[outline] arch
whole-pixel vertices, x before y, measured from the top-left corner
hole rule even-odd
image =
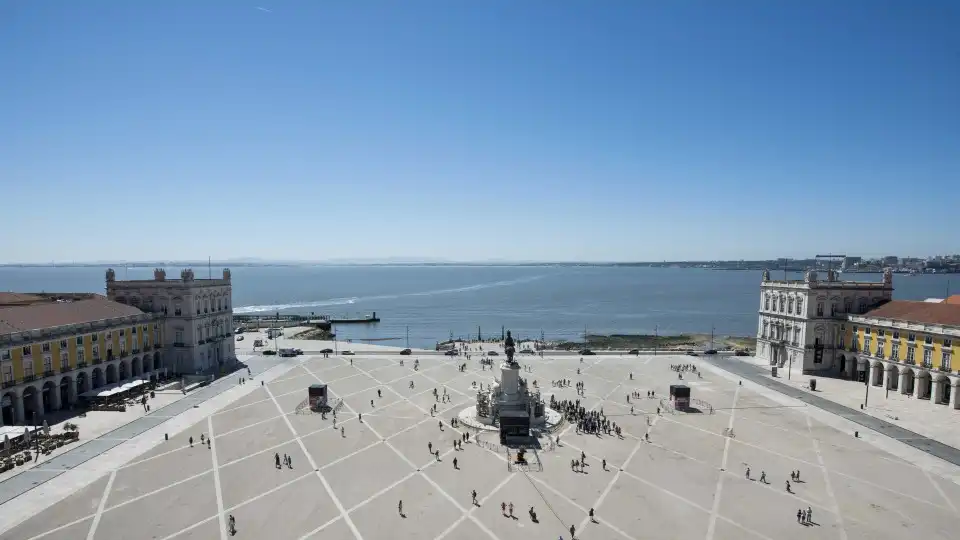
[[[75,392],[76,388],[72,377],[66,375],[61,377],[59,384],[59,400],[61,408],[62,409],[74,403],[76,394]]]
[[[0,407],[2,415],[3,425],[12,425],[17,423],[15,404],[18,397],[14,392],[10,391],[3,394],[0,398]]]
[[[105,371],[98,367],[93,369],[91,377],[91,389],[96,389],[102,386],[106,383]]]
[[[41,387],[41,398],[42,410],[44,414],[53,412],[59,409],[59,387],[52,381],[47,380]]]
[[[160,353],[155,351],[154,356],[154,361],[153,370],[156,371],[161,369],[161,362]]]
[[[117,375],[117,367],[115,363],[112,363],[107,365],[105,372],[106,378],[106,384],[112,384],[118,382]]]
[[[131,375],[135,377],[141,375],[142,371],[141,357],[134,357],[131,362]]]
[[[37,425],[38,420],[42,415],[42,407],[40,399],[40,392],[32,385],[26,387],[22,390],[23,408],[23,420],[25,424]]]
[[[930,399],[931,395],[933,379],[931,373],[925,370],[921,370],[915,377],[915,388],[914,395],[919,399]]]
[[[882,386],[884,366],[882,362],[878,361],[873,361],[871,368],[871,384],[875,386]]]
[[[90,390],[89,385],[90,381],[88,376],[86,372],[81,371],[76,374],[76,388],[75,395],[80,395]]]
[[[951,388],[950,379],[944,374],[933,374],[931,382],[931,399],[934,403],[946,405],[949,404]]]
[[[118,369],[118,380],[123,381],[127,379],[130,375],[130,371],[128,361],[124,359],[119,362]]]
[[[899,391],[903,394],[912,394],[914,390],[916,375],[915,370],[905,366],[900,369],[900,376]]]

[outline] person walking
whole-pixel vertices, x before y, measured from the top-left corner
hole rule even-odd
[[[512,502],[510,502],[508,506],[509,513],[509,517],[514,518],[514,506]]]
[[[472,490],[472,504],[476,506],[478,506],[477,501],[477,494],[476,490]]]
[[[403,516],[403,502],[401,498],[398,503],[398,512],[401,517]]]
[[[228,531],[231,536],[236,535],[235,519],[234,517],[231,513],[228,518]]]

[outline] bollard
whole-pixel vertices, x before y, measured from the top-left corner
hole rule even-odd
[[[858,438],[859,438],[859,431],[855,431],[855,437]]]
[[[165,440],[169,440],[169,436],[168,433],[165,433]]]

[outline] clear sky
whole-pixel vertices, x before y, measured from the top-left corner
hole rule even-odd
[[[463,260],[637,260],[798,257],[822,253],[924,255],[960,251],[960,2],[918,0],[588,1],[560,0],[250,1],[6,0],[0,7],[0,262],[240,258],[315,260],[400,257]]]

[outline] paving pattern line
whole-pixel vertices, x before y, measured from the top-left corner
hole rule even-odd
[[[574,507],[587,514],[588,509],[575,502],[567,496],[545,482],[539,479],[525,474],[527,479],[545,488],[555,495],[561,498]],[[616,532],[628,540],[638,540],[607,521],[603,519],[600,524]],[[538,493],[540,493],[541,497],[554,514],[564,527],[564,532],[568,531],[568,527],[552,508],[552,507],[546,500],[538,488]]]
[[[723,483],[726,475],[720,474],[716,486],[712,508],[710,512],[710,517],[706,536],[706,540],[713,540],[714,535],[721,502]],[[732,433],[736,416],[736,405],[739,398],[742,386],[738,386],[735,392],[731,406],[732,408],[727,429]],[[726,471],[729,454],[732,438],[728,436],[725,441],[723,453],[720,467],[721,471]]]
[[[428,476],[421,471],[418,473],[437,490],[437,492],[444,496],[458,508],[463,512],[467,512],[459,502]],[[368,429],[378,438],[382,439],[385,445],[396,453],[401,459],[409,464],[412,468],[417,469],[416,465],[411,462],[405,455],[398,450],[386,439],[379,435],[373,427],[368,425]],[[500,540],[490,529],[471,514],[469,518],[484,532],[494,540]],[[398,392],[390,386],[385,387],[394,393],[409,404],[427,414],[427,411],[409,399]],[[373,380],[380,386],[385,386],[379,380],[360,368],[353,366],[353,367]],[[345,407],[355,413],[356,413],[345,401],[344,403]],[[456,432],[461,433],[461,431],[451,427],[449,428]],[[442,422],[442,419],[437,420]]]
[[[289,419],[284,414],[284,420],[311,466],[320,480],[331,499],[334,503],[341,516],[357,540],[364,540],[356,526],[345,510],[341,502],[319,469],[316,462],[297,433]],[[282,408],[268,387],[264,387],[273,400],[278,410],[282,413]]]
[[[116,471],[113,471],[110,475],[107,484],[101,497],[95,514],[87,535],[86,540],[93,540],[98,526],[104,511],[105,506],[116,477]]]
[[[708,358],[711,364],[730,373],[747,379],[754,383],[841,417],[881,434],[901,441],[921,451],[953,464],[960,466],[960,449],[953,447],[878,418],[804,391],[792,386],[768,378],[762,374],[759,367],[723,357]]]
[[[949,497],[945,493],[940,485],[933,478],[927,470],[921,468],[921,469],[927,478],[947,504],[954,513],[959,513],[956,507]]]
[[[224,513],[224,507],[220,477],[220,468],[218,462],[212,417],[212,415],[207,417],[209,442],[213,472],[215,492],[218,513],[217,513],[220,529],[220,534],[221,540],[227,540],[227,525]]]
[[[598,498],[594,503],[591,508],[598,510],[608,495],[619,478],[624,469],[626,469],[630,462],[639,450],[642,444],[645,444],[641,441],[638,441],[622,465],[618,469]],[[576,530],[583,530],[590,518],[587,516],[582,520]]]

